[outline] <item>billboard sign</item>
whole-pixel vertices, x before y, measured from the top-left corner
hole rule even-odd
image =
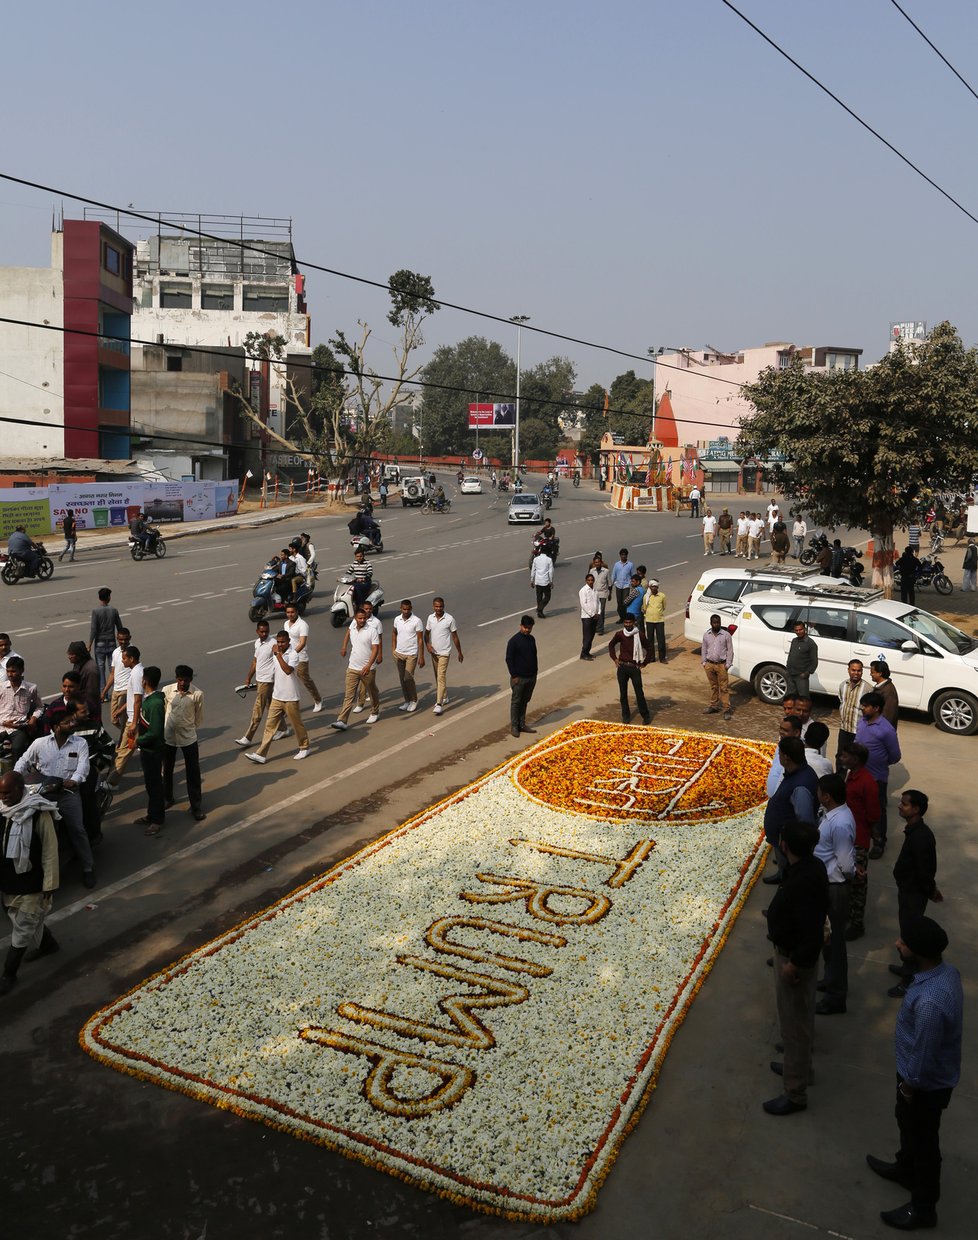
[[[494,404],[469,404],[469,430],[482,429],[514,429],[516,424],[516,403],[496,403]]]
[[[906,322],[890,322],[890,341],[902,341],[923,342],[927,337],[927,324],[923,321],[910,321]]]

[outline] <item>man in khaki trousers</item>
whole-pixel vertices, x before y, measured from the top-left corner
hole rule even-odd
[[[349,716],[353,708],[361,682],[365,687],[371,703],[371,712],[366,723],[372,724],[378,721],[380,700],[376,685],[375,665],[381,652],[380,639],[373,627],[368,624],[365,610],[361,607],[356,610],[354,623],[344,634],[340,655],[345,658],[349,651],[349,660],[346,673],[344,698],[338,717],[330,726],[339,731],[347,730]]]
[[[294,730],[299,746],[293,760],[302,760],[308,756],[309,738],[302,721],[299,706],[299,693],[296,669],[299,663],[299,654],[291,647],[289,633],[283,630],[276,635],[275,666],[272,699],[261,743],[257,749],[245,755],[250,761],[263,764],[267,761],[267,754],[271,744],[284,719],[288,720]]]

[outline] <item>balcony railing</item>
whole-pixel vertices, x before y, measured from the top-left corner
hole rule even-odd
[[[101,335],[98,338],[98,344],[99,348],[118,353],[124,356],[130,356],[130,341],[111,336]]]

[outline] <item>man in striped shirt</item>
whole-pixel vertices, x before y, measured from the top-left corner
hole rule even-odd
[[[840,728],[838,737],[836,763],[838,772],[842,773],[844,769],[841,756],[847,745],[854,741],[857,727],[861,717],[860,702],[863,694],[871,691],[872,686],[863,679],[864,665],[860,659],[851,659],[848,664],[848,677],[840,685],[838,690],[840,717]]]
[[[363,549],[356,549],[354,557],[354,562],[347,567],[347,574],[353,577],[353,598],[354,608],[360,607],[366,600],[372,586],[372,566],[367,562]]]

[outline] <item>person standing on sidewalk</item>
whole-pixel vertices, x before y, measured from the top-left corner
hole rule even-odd
[[[939,1134],[942,1115],[960,1078],[963,1025],[963,990],[959,971],[942,960],[949,938],[939,923],[921,915],[908,924],[897,943],[898,951],[913,975],[897,1017],[895,1035],[897,1082],[896,1115],[901,1145],[892,1163],[867,1154],[866,1163],[877,1175],[908,1188],[912,1199],[899,1208],[879,1213],[883,1223],[898,1230],[912,1230],[937,1226],[936,1205],[940,1197],[941,1156]]]
[[[877,782],[879,792],[880,812],[877,830],[873,838],[873,846],[869,855],[871,860],[878,860],[883,854],[887,840],[887,804],[889,771],[891,766],[901,760],[902,755],[896,732],[883,716],[884,698],[879,692],[874,691],[864,695],[860,701],[861,716],[856,731],[855,740],[866,747],[869,753],[867,765],[870,773]]]
[[[969,538],[962,564],[962,581],[961,588],[962,592],[968,592],[978,590],[978,546],[974,538]]]
[[[642,603],[642,612],[645,631],[649,645],[649,662],[656,662],[656,649],[658,649],[658,661],[663,664],[667,662],[665,631],[666,597],[661,591],[658,579],[651,578]]]
[[[545,609],[551,598],[554,575],[554,568],[553,561],[543,548],[548,544],[542,544],[540,549],[533,559],[530,571],[530,581],[531,587],[535,588],[536,598],[536,613],[538,618],[545,618]]]
[[[526,725],[526,710],[535,688],[538,671],[538,660],[536,643],[533,634],[534,620],[532,616],[522,615],[519,631],[510,638],[507,644],[505,658],[510,678],[511,690],[510,723],[512,736],[519,738],[522,732],[533,733],[537,730]]]
[[[809,634],[805,623],[799,620],[794,626],[795,637],[789,643],[786,661],[786,672],[787,692],[798,697],[810,698],[810,677],[817,670],[819,656],[817,643]]]
[[[873,831],[876,829],[879,817],[879,792],[876,783],[866,766],[869,754],[865,746],[852,740],[843,750],[840,756],[845,772],[846,803],[855,821],[855,856],[856,870],[850,893],[849,925],[846,931],[846,941],[853,941],[863,937],[865,930],[864,922],[868,891],[868,863]]]
[[[308,649],[309,625],[299,614],[297,607],[293,604],[288,604],[285,609],[286,619],[283,627],[289,636],[291,646],[298,656],[298,662],[295,669],[295,675],[314,701],[313,713],[320,713],[323,708],[322,697],[310,674]]]
[[[192,817],[199,822],[206,817],[202,807],[202,793],[199,754],[198,731],[203,721],[203,692],[193,685],[193,669],[185,664],[175,667],[175,683],[166,687],[163,692],[166,710],[164,724],[164,740],[165,744],[163,770],[165,809],[174,806],[174,771],[178,747],[184,758],[187,791]]]
[[[845,1014],[848,988],[847,927],[849,922],[851,885],[856,873],[855,850],[855,820],[847,806],[845,781],[833,772],[819,777],[817,796],[821,809],[818,822],[819,840],[813,853],[825,866],[828,879],[828,917],[830,928],[830,941],[823,946],[824,976],[819,986],[824,992],[824,997],[816,1005],[816,1015]]]
[[[802,1111],[807,1107],[807,1088],[811,1080],[817,969],[828,906],[827,878],[824,864],[812,854],[819,835],[815,825],[787,817],[780,826],[779,849],[787,861],[784,877],[767,911],[768,936],[775,947],[773,962],[776,998],[784,1060],[771,1062],[771,1069],[783,1079],[784,1093],[761,1104],[766,1113],[781,1117]]]
[[[715,554],[714,546],[717,527],[717,518],[713,515],[711,507],[707,507],[704,515],[702,519],[703,541],[704,547],[704,556]]]
[[[902,795],[898,811],[904,822],[904,842],[892,872],[897,888],[899,925],[901,938],[905,938],[911,922],[924,915],[929,900],[941,901],[943,897],[936,885],[937,860],[936,839],[923,817],[929,808],[929,799],[924,793],[915,789],[908,789]],[[913,972],[901,959],[901,964],[889,966],[891,972],[901,981],[887,992],[890,997],[902,997]]]
[[[595,636],[603,636],[605,632],[605,620],[607,603],[611,593],[610,570],[600,551],[596,551],[592,558],[589,571],[593,574],[595,581],[594,587],[598,599],[600,610]]]
[[[447,694],[447,670],[453,644],[456,651],[459,664],[463,663],[463,655],[454,617],[444,610],[444,598],[436,597],[432,600],[433,611],[428,617],[425,627],[425,643],[435,672],[436,684],[436,702],[432,712],[440,716],[449,701]]]
[[[58,812],[55,804],[36,793],[26,794],[23,776],[13,770],[0,777],[0,894],[3,906],[11,921],[11,938],[0,979],[0,997],[13,989],[23,958],[33,960],[57,951],[60,946],[44,922],[52,907],[53,895],[59,884],[59,851],[53,816]]]
[[[90,620],[90,635],[87,649],[92,655],[98,668],[100,693],[104,693],[112,668],[112,655],[117,647],[116,636],[124,627],[118,611],[111,604],[112,591],[107,587],[101,587],[98,592],[99,606],[92,610]]]
[[[155,836],[162,831],[165,821],[165,801],[163,775],[165,751],[164,727],[165,715],[165,701],[159,689],[161,670],[153,665],[143,669],[144,694],[138,718],[138,728],[135,739],[139,752],[148,802],[147,813],[136,820],[136,825],[144,825],[146,835]]]
[[[591,650],[600,616],[600,605],[595,588],[595,576],[590,570],[586,576],[584,585],[579,592],[579,599],[582,630],[582,643],[580,659],[593,662],[594,657]]]
[[[648,640],[639,630],[632,615],[627,613],[622,629],[613,635],[609,644],[608,652],[616,668],[622,722],[628,724],[632,718],[628,697],[628,685],[632,686],[636,702],[636,707],[645,726],[652,722],[642,683],[642,670],[649,661]]]
[[[376,675],[375,666],[382,650],[381,640],[374,627],[368,623],[367,613],[362,606],[355,611],[354,621],[344,634],[340,652],[341,659],[349,656],[345,680],[344,698],[337,719],[329,725],[339,731],[347,731],[349,716],[353,709],[361,684],[365,687],[371,702],[371,712],[367,720],[368,725],[379,721],[379,696],[376,686]]]
[[[883,697],[882,717],[897,731],[899,726],[899,698],[897,690],[892,680],[889,666],[885,659],[881,658],[870,661],[870,675],[872,682],[872,690]]]
[[[619,558],[611,568],[610,582],[615,591],[619,624],[623,623],[626,609],[626,601],[631,585],[631,578],[636,568],[628,556],[628,548],[621,548],[619,552]]]
[[[730,699],[728,671],[733,659],[732,639],[729,631],[722,627],[720,614],[713,614],[710,618],[710,627],[705,633],[701,642],[701,663],[704,668],[711,691],[710,703],[703,713],[709,714],[717,713],[722,709],[724,713],[724,719],[729,719],[733,712]]]
[[[694,484],[691,488],[688,496],[690,504],[690,519],[696,519],[699,517],[699,508],[701,497],[701,492],[699,487]]]
[[[113,786],[118,786],[136,745],[136,735],[143,696],[143,679],[144,669],[141,661],[141,651],[136,647],[128,643],[121,651],[121,660],[128,674],[125,707],[125,725],[116,753],[114,768],[106,780]]]
[[[73,509],[67,509],[62,524],[62,530],[65,541],[65,546],[59,557],[59,562],[63,561],[65,555],[69,555],[69,562],[74,562],[77,539],[77,530]]]
[[[840,774],[844,768],[842,755],[847,746],[855,739],[855,735],[861,715],[860,704],[864,694],[871,691],[871,685],[863,679],[864,665],[860,659],[851,659],[847,666],[847,679],[841,682],[838,690],[840,725],[838,734],[836,764]]]
[[[276,663],[275,658],[276,640],[270,636],[269,622],[261,619],[256,626],[256,638],[254,644],[253,657],[244,683],[245,687],[250,686],[253,680],[256,685],[256,695],[250,721],[246,733],[234,742],[241,747],[248,747],[252,745],[266,711],[271,704]]]
[[[400,614],[395,618],[392,628],[392,653],[397,670],[404,703],[397,709],[409,713],[416,712],[418,701],[415,673],[417,668],[424,668],[424,624],[413,612],[412,600],[405,599],[400,602]]]
[[[271,743],[280,735],[287,719],[295,733],[299,747],[293,756],[294,760],[306,759],[309,751],[309,739],[299,711],[299,690],[296,672],[299,662],[299,655],[291,646],[288,631],[282,630],[276,634],[273,656],[275,661],[272,697],[261,743],[257,749],[244,755],[247,759],[258,764],[265,764]]]

